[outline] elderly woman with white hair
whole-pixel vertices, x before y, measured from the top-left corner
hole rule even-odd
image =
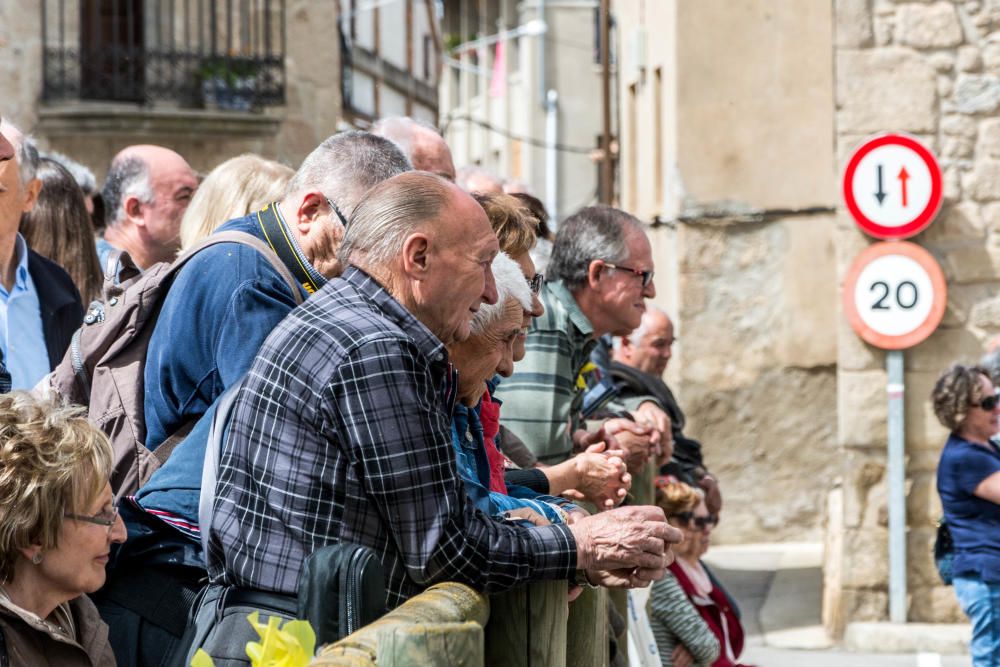
[[[523,311],[532,309],[532,295],[521,268],[507,254],[499,253],[492,264],[498,295],[497,303],[481,305],[471,322],[471,335],[467,340],[449,345],[449,356],[458,373],[458,393],[452,421],[452,439],[460,473],[469,496],[477,507],[491,516],[507,514],[539,523],[564,523],[571,513],[584,512],[563,498],[541,495],[522,487],[503,487],[491,490],[490,466],[485,441],[495,436],[499,418],[499,403],[491,399],[491,380],[497,374],[508,377],[513,373],[514,345],[521,331]]]

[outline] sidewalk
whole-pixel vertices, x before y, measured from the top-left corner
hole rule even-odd
[[[747,636],[747,647],[742,661],[774,667],[808,664],[812,667],[827,665],[915,665],[919,667],[949,667],[968,664],[967,650],[969,625],[948,625],[869,623],[857,623],[848,625],[842,645],[836,647],[822,625],[821,616],[822,594],[822,545],[817,543],[784,543],[714,546],[710,549],[705,560],[740,604]]]

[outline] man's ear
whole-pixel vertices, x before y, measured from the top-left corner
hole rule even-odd
[[[430,239],[424,232],[415,232],[405,239],[401,253],[404,273],[411,277],[419,279],[427,270],[429,263],[429,253]]]
[[[123,203],[123,208],[127,217],[137,225],[144,226],[144,222],[142,218],[142,206],[144,205],[136,195],[127,195]]]
[[[604,263],[600,260],[592,260],[589,265],[587,274],[588,284],[591,288],[596,289],[599,281],[601,272],[604,267]]]
[[[296,219],[295,223],[300,233],[304,235],[308,234],[313,223],[322,212],[325,205],[325,201],[323,195],[318,192],[308,192],[302,199],[296,212]]]
[[[36,203],[42,187],[42,182],[39,178],[34,178],[26,185],[26,197],[22,209],[22,213],[27,213],[31,211]]]

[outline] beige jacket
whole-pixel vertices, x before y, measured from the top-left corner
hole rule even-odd
[[[9,667],[116,667],[116,662],[108,638],[108,628],[101,619],[95,606],[85,594],[69,602],[68,607],[75,630],[75,641],[41,621],[37,616],[16,606],[4,595],[0,594],[0,630],[3,634]]]

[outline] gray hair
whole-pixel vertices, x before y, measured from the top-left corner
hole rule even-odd
[[[111,165],[101,192],[105,208],[106,221],[110,225],[117,224],[125,218],[124,203],[127,198],[133,196],[145,204],[150,205],[156,200],[151,184],[149,166],[144,159],[134,156],[114,160]]]
[[[366,268],[386,265],[401,252],[404,241],[411,234],[439,217],[447,202],[451,191],[451,184],[446,180],[428,172],[410,171],[385,180],[368,191],[354,209],[343,240],[336,256],[343,266],[352,263]]]
[[[97,185],[96,178],[92,170],[86,166],[61,153],[54,151],[40,153],[41,157],[47,158],[59,163],[68,171],[87,197],[97,192]]]
[[[380,119],[372,126],[371,132],[376,135],[385,138],[395,143],[407,157],[412,155],[412,145],[415,134],[420,129],[427,130],[441,137],[439,130],[434,126],[424,121],[402,116],[394,116]]]
[[[329,137],[308,155],[290,181],[286,190],[286,196],[309,189],[317,190],[333,201],[348,219],[364,194],[372,187],[400,173],[412,170],[410,161],[393,142],[368,132],[358,131],[347,131]]]
[[[561,280],[571,292],[587,285],[590,263],[595,259],[615,264],[627,261],[628,253],[625,242],[625,233],[629,227],[642,232],[642,226],[638,219],[626,212],[609,206],[591,206],[582,209],[568,218],[560,225],[546,270],[547,279]]]
[[[507,303],[511,299],[516,300],[524,311],[532,311],[532,295],[521,267],[505,253],[501,252],[494,258],[491,267],[495,279],[498,296],[496,303],[492,304],[482,304],[471,320],[471,335],[481,335],[495,324],[502,316]]]
[[[2,124],[9,132],[8,139],[15,149],[19,168],[19,179],[22,186],[26,186],[37,177],[40,157],[37,146],[33,137],[24,133],[19,128],[8,121],[4,120]]]

